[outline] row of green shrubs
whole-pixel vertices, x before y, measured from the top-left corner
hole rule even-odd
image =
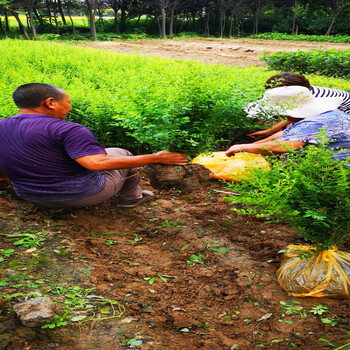
[[[228,186],[236,193],[240,192],[240,196],[231,196],[228,200],[236,204],[244,204],[246,207],[234,206],[232,210],[240,214],[252,214],[258,217],[263,217],[285,222],[295,229],[305,240],[316,244],[317,252],[326,249],[332,249],[334,245],[344,243],[345,239],[350,236],[350,167],[348,162],[342,162],[333,159],[333,151],[327,147],[326,135],[324,130],[320,133],[318,146],[310,145],[302,152],[296,151],[289,153],[288,160],[277,156],[269,157],[269,161],[272,165],[269,172],[259,169],[252,173],[250,177],[241,183],[232,183]]]
[[[331,77],[338,77],[346,79],[350,79],[350,49],[346,50],[340,50],[333,49],[325,51],[319,50],[312,50],[305,52],[299,50],[295,52],[278,52],[271,54],[265,54],[260,58],[265,61],[270,69],[297,72],[303,74],[319,74]]]
[[[299,34],[295,35],[284,33],[270,32],[272,33],[266,33],[251,35],[250,38],[260,39],[281,40],[305,41],[327,42],[340,43],[350,43],[350,36],[346,35],[327,35],[329,36],[321,35],[311,35]]]
[[[129,149],[136,153],[155,151],[162,149],[185,152],[194,155],[206,149],[224,148],[228,146],[229,141],[224,141],[216,146],[216,141],[221,139],[234,141],[241,138],[254,128],[253,121],[245,116],[242,106],[261,97],[265,80],[272,74],[259,67],[228,67],[220,65],[207,65],[192,61],[176,60],[117,53],[76,47],[72,45],[49,42],[30,42],[18,40],[1,40],[0,45],[0,69],[2,76],[0,83],[0,119],[18,113],[11,97],[12,93],[18,85],[33,82],[42,82],[62,87],[72,98],[73,108],[68,119],[85,125],[93,131],[101,143],[107,146],[117,146]],[[315,76],[309,78],[314,85],[326,86],[350,91],[350,82],[342,80]]]

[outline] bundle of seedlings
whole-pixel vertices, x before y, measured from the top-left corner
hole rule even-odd
[[[277,274],[278,281],[282,288],[294,296],[332,297],[346,299],[350,299],[350,254],[338,250],[337,245],[344,243],[350,234],[350,171],[349,162],[333,160],[334,152],[328,146],[325,133],[321,132],[319,146],[309,145],[301,151],[294,151],[283,157],[270,157],[271,171],[267,172],[258,170],[242,183],[230,183],[229,188],[240,195],[227,198],[229,202],[245,204],[245,208],[235,207],[231,209],[240,214],[252,214],[258,217],[264,217],[274,221],[284,222],[295,228],[298,235],[302,236],[305,241],[313,244],[308,246],[289,246],[283,251],[285,255]]]

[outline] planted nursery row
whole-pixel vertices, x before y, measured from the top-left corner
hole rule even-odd
[[[90,128],[105,146],[120,146],[136,152],[154,151],[162,149],[187,152],[192,155],[217,147],[217,140],[224,139],[220,145],[225,148],[229,142],[242,136],[254,127],[254,121],[246,117],[241,106],[262,96],[264,81],[274,73],[255,67],[229,67],[218,65],[206,65],[193,61],[171,60],[154,57],[144,57],[75,47],[71,45],[46,42],[34,42],[3,40],[0,44],[0,69],[2,73],[0,84],[0,119],[17,113],[17,109],[12,100],[11,94],[18,85],[33,82],[42,82],[62,87],[72,98],[73,108],[68,119],[85,125]],[[350,90],[350,81],[313,76],[309,77],[312,84]]]

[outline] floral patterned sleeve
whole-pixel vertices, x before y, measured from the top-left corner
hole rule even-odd
[[[284,130],[284,135],[277,140],[280,140],[296,142],[302,142],[314,144],[318,144],[319,142],[317,138],[320,132],[320,130],[324,125],[321,123],[315,122],[311,122],[301,121],[297,123]]]

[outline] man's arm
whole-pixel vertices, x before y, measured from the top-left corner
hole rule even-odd
[[[239,152],[245,152],[265,155],[278,154],[282,154],[301,147],[307,143],[301,142],[285,141],[281,141],[275,140],[277,141],[269,141],[261,143],[243,144],[239,145],[235,145],[231,147],[226,151],[226,155],[230,157],[234,155]]]
[[[188,162],[188,157],[186,154],[169,152],[165,151],[161,151],[154,154],[141,155],[137,156],[116,156],[104,154],[99,154],[80,157],[75,159],[79,164],[88,169],[96,171],[107,170],[125,169],[128,168],[141,167],[146,165],[160,163],[160,164],[175,165],[186,165]]]

